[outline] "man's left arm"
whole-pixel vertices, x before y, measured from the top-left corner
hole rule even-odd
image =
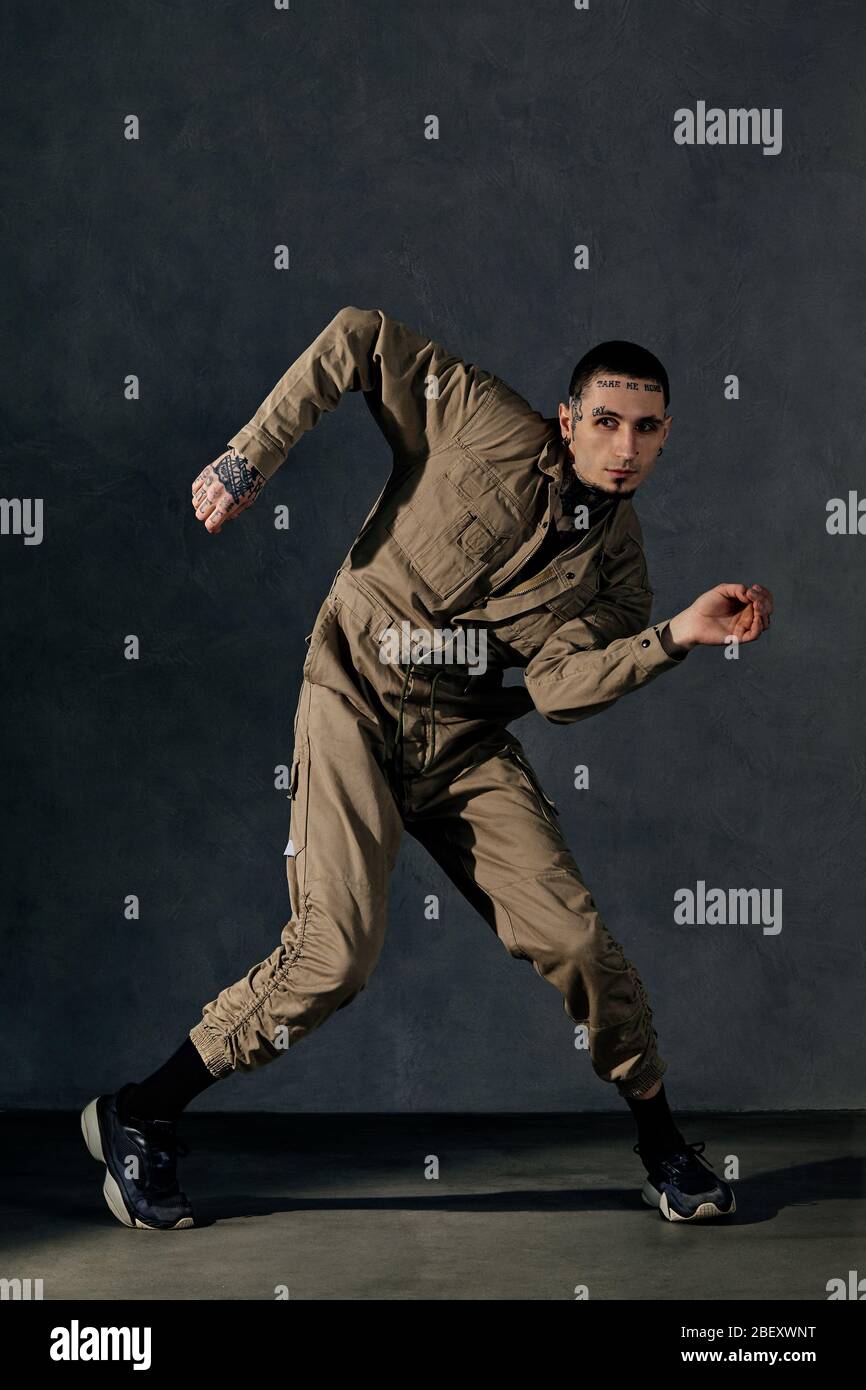
[[[696,645],[720,645],[733,639],[742,644],[754,641],[768,627],[773,607],[773,595],[763,586],[728,583],[707,591],[675,617],[605,643],[604,623],[599,624],[599,604],[591,614],[564,624],[546,641],[524,669],[524,681],[535,706],[550,723],[569,723],[600,713],[621,697],[644,686],[664,672],[681,666],[690,650]]]

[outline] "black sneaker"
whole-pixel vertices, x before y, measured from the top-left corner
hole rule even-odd
[[[707,1219],[733,1213],[737,1209],[732,1186],[716,1175],[705,1159],[699,1158],[705,1147],[705,1140],[687,1146],[682,1150],[660,1156],[650,1155],[645,1158],[638,1143],[633,1150],[641,1157],[648,1175],[641,1193],[642,1200],[651,1206],[657,1207],[661,1216],[669,1221],[689,1221]]]
[[[134,1083],[126,1083],[116,1094],[98,1096],[81,1111],[81,1128],[88,1150],[93,1157],[106,1165],[103,1195],[114,1216],[125,1226],[149,1229],[180,1229],[194,1226],[193,1212],[187,1197],[179,1188],[176,1173],[176,1156],[190,1152],[176,1137],[176,1121],[140,1119],[128,1113],[121,1122],[118,1111],[134,1088]]]

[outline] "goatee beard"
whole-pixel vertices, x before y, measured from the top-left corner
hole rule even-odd
[[[626,496],[630,496],[635,489],[616,487],[609,489],[601,487],[587,480],[579,472],[569,449],[567,455],[564,472],[566,476],[565,491],[581,489],[588,494],[589,500],[593,502]]]

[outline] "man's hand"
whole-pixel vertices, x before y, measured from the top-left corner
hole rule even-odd
[[[734,583],[721,584],[699,596],[692,605],[675,616],[668,625],[671,638],[677,646],[688,650],[697,645],[722,645],[729,637],[735,637],[742,643],[754,641],[769,625],[774,606],[772,592],[760,585],[746,586]]]
[[[198,519],[204,521],[205,529],[214,534],[218,533],[226,521],[232,519],[251,506],[267,481],[257,468],[231,447],[210,464],[197,476],[192,485],[192,504]]]

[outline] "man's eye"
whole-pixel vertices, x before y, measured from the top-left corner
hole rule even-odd
[[[654,422],[650,421],[639,422],[638,428],[643,432],[655,432],[658,427]],[[617,422],[613,417],[608,416],[598,417],[596,424],[611,424],[616,428]]]

